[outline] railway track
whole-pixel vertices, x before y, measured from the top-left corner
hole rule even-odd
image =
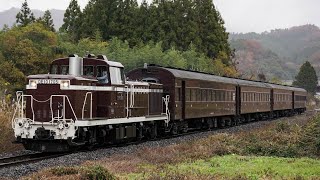
[[[0,169],[3,168],[17,165],[26,164],[34,162],[37,162],[42,160],[47,159],[58,157],[69,154],[71,153],[31,153],[33,154],[29,154],[23,155],[15,156],[3,158],[0,159]]]

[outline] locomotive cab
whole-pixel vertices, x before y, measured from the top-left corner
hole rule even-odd
[[[84,78],[93,80],[97,80],[97,84],[102,85],[119,85],[124,84],[124,68],[122,64],[117,62],[109,61],[105,55],[98,55],[95,59],[95,55],[89,55],[84,58],[80,58],[76,55],[70,55],[69,58],[58,59],[52,62],[50,69],[50,74],[65,75],[70,75],[79,76]]]

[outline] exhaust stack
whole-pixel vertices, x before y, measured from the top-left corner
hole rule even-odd
[[[82,72],[82,69],[83,59],[78,56],[79,55],[73,54],[75,55],[69,55],[69,75],[80,76],[81,76]]]

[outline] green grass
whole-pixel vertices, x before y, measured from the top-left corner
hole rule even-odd
[[[280,179],[309,179],[313,178],[316,179],[320,178],[320,160],[318,160],[307,158],[290,158],[268,157],[245,156],[233,155],[228,155],[224,156],[216,156],[206,160],[200,160],[188,163],[182,163],[174,165],[163,165],[160,167],[156,167],[152,165],[145,165],[144,169],[149,171],[142,174],[129,174],[125,176],[130,179],[151,179],[155,176],[165,178],[175,177],[183,175],[189,177],[211,177],[233,179],[259,179],[263,178]]]

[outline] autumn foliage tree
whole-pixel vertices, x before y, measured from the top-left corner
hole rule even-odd
[[[47,29],[46,27],[39,23],[33,23],[23,27],[14,27],[7,31],[0,33],[0,70],[1,68],[0,77],[1,77],[0,81],[2,81],[1,87],[6,88],[12,90],[19,89],[23,89],[25,84],[25,76],[32,74],[47,73],[49,64],[56,56],[54,51],[57,45],[57,34]]]
[[[314,67],[309,63],[311,62],[306,61],[300,68],[300,70],[298,74],[295,78],[295,80],[292,85],[303,88],[312,94],[315,94],[316,88],[318,84],[318,80]]]

